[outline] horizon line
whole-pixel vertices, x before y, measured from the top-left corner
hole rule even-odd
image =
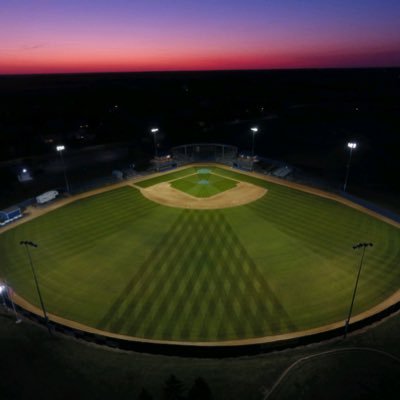
[[[246,68],[220,69],[178,70],[150,70],[134,71],[130,70],[122,71],[85,71],[63,72],[44,72],[22,73],[0,73],[0,77],[46,76],[63,75],[94,75],[117,74],[154,74],[161,73],[165,74],[172,73],[199,73],[222,72],[262,72],[285,71],[290,71],[333,70],[371,70],[400,69],[400,65],[398,66],[367,66],[345,67],[341,66],[331,67],[293,67],[271,68]]]

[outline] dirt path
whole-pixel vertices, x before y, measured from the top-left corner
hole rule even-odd
[[[298,366],[313,359],[322,357],[326,356],[335,355],[339,353],[345,353],[358,351],[361,352],[369,352],[379,354],[383,356],[391,359],[400,364],[400,359],[392,354],[388,353],[384,351],[372,348],[364,347],[350,347],[346,348],[329,350],[300,358],[289,366],[284,371],[269,391],[266,392],[262,400],[267,400],[275,391],[281,384],[288,374]]]

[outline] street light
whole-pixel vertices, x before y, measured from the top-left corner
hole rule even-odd
[[[67,192],[69,193],[70,191],[69,183],[67,177],[66,168],[63,156],[62,154],[65,149],[65,146],[63,145],[59,145],[55,147],[58,153],[59,152],[62,161],[63,167],[64,175]]]
[[[351,159],[353,150],[357,148],[357,143],[355,142],[349,142],[348,141],[347,146],[349,149],[349,157],[347,165],[345,181],[344,184],[343,189],[344,193],[346,190],[348,179],[350,167]]]
[[[252,131],[252,157],[254,157],[254,139],[255,135],[258,131],[258,128],[257,127],[253,127],[249,129]]]
[[[37,249],[38,245],[30,241],[20,241],[20,245],[24,245],[26,249],[31,268],[34,278],[35,283],[43,313],[46,325],[50,336],[52,335],[50,327],[49,322],[45,308],[41,294],[37,278],[32,260],[29,249],[29,247],[33,247]]]
[[[355,250],[361,248],[363,249],[360,263],[358,272],[354,289],[350,307],[348,317],[345,324],[344,336],[344,340],[346,338],[348,330],[348,328],[351,316],[354,302],[358,285],[358,283],[363,263],[364,256],[366,247],[371,247],[374,245],[371,243],[359,243],[355,245],[353,245],[353,249]]]
[[[153,135],[154,141],[155,153],[155,157],[159,156],[158,155],[157,148],[156,137],[156,133],[160,130],[157,128],[153,128],[150,130]]]

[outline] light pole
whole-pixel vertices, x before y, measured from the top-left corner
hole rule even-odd
[[[12,298],[12,292],[11,294],[12,289],[8,286],[6,282],[5,281],[3,285],[0,285],[0,293],[4,294],[3,295],[3,301],[5,306],[5,298],[4,293],[8,294],[7,295],[7,297],[10,301],[15,315],[16,321],[15,321],[17,325],[23,321],[18,317],[13,299]]]
[[[153,135],[154,141],[155,153],[155,157],[159,156],[158,155],[156,139],[156,133],[160,130],[157,128],[153,128],[150,130]]]
[[[357,276],[355,285],[351,302],[348,317],[345,323],[344,335],[344,339],[346,338],[348,330],[348,328],[351,316],[354,302],[358,285],[360,275],[363,263],[364,256],[366,247],[371,247],[374,245],[371,243],[359,243],[355,245],[353,245],[353,249],[355,250],[361,248],[363,249],[361,259]]]
[[[357,148],[357,143],[355,142],[349,142],[348,141],[347,146],[349,149],[349,157],[346,170],[346,175],[344,184],[343,189],[344,193],[346,190],[347,184],[349,175],[351,159],[353,150]]]
[[[252,150],[251,154],[253,158],[254,156],[254,141],[255,135],[258,131],[258,128],[257,127],[253,127],[249,129],[252,131]]]
[[[60,145],[56,146],[56,149],[59,153],[62,161],[63,167],[63,169],[65,181],[67,192],[70,193],[70,189],[69,184],[67,177],[66,168],[63,156],[63,154],[62,154],[65,149],[65,146],[63,145]]]
[[[50,327],[49,322],[45,308],[41,294],[37,278],[32,260],[29,249],[29,247],[33,247],[37,249],[38,245],[30,241],[20,241],[20,245],[24,245],[26,249],[28,256],[35,283],[39,298],[43,313],[46,325],[50,336],[52,336],[51,330]]]
[[[5,294],[6,286],[4,285],[0,285],[0,294],[2,294],[3,303],[3,307],[6,308],[6,303]]]

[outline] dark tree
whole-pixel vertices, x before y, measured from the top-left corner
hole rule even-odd
[[[153,398],[148,391],[144,388],[142,388],[142,390],[140,394],[139,395],[138,399],[141,400],[153,400]]]
[[[184,398],[183,392],[184,390],[183,383],[179,380],[173,375],[171,375],[166,381],[164,387],[164,399],[167,400],[183,400]]]
[[[199,377],[195,381],[193,385],[188,394],[187,400],[212,400],[213,398],[211,391],[208,385],[203,378]]]

